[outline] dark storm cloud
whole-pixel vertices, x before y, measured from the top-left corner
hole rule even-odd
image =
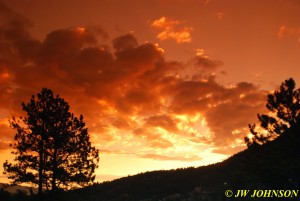
[[[222,85],[216,81],[216,77],[206,73],[222,65],[221,61],[215,60],[199,55],[194,59],[194,63],[185,64],[179,61],[166,61],[163,51],[157,45],[150,43],[139,43],[136,37],[130,33],[113,39],[111,44],[107,43],[108,36],[101,28],[96,29],[87,27],[60,29],[49,33],[44,40],[38,40],[33,38],[28,30],[31,25],[30,21],[7,8],[4,4],[0,3],[1,18],[0,37],[0,93],[0,111],[9,110],[13,114],[19,115],[22,101],[28,101],[31,95],[37,93],[44,87],[49,87],[70,103],[72,111],[78,114],[83,114],[95,141],[99,143],[110,143],[120,141],[124,138],[122,131],[129,133],[138,139],[144,140],[148,147],[156,149],[167,149],[177,146],[173,135],[180,136],[192,143],[212,144],[222,147],[233,143],[238,138],[242,138],[245,133],[233,134],[237,130],[244,129],[263,108],[265,94],[252,84],[242,82],[230,87]],[[188,120],[182,120],[175,115],[182,115],[191,118],[199,113],[206,119],[208,128],[214,133],[213,137],[201,135],[187,136],[181,129],[180,124],[184,123],[189,124]],[[6,129],[1,136],[0,141],[8,136]],[[159,158],[160,156],[148,155],[147,158]],[[166,160],[172,160],[176,158],[167,156]],[[163,129],[164,136],[156,129]],[[201,124],[200,120],[193,124]],[[194,159],[187,156],[186,160]]]
[[[208,127],[215,133],[214,142],[217,145],[227,145],[234,141],[234,140],[241,139],[245,136],[245,132],[239,132],[246,127],[250,123],[256,121],[256,115],[258,111],[265,111],[265,100],[266,92],[258,91],[258,89],[249,83],[238,83],[235,87],[228,89],[224,90],[224,93],[219,95],[217,104],[212,106],[205,114],[207,122]]]
[[[224,64],[223,63],[223,62],[218,60],[214,60],[206,56],[201,55],[197,55],[194,59],[195,65],[204,69],[204,70],[213,71],[218,67],[219,67]]]
[[[176,125],[176,121],[172,118],[170,116],[164,115],[155,115],[157,116],[152,116],[146,119],[146,126],[160,127],[170,132],[178,132],[178,129]]]
[[[136,38],[131,34],[126,34],[128,35],[124,35],[113,40],[113,46],[116,51],[116,53],[121,52],[123,52],[128,49],[132,49],[138,46],[138,42]]]

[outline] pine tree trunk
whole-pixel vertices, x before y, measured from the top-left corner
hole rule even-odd
[[[56,162],[57,158],[57,149],[55,146],[53,160],[53,165],[52,163],[53,167],[51,168],[53,168],[52,183],[52,192],[55,192],[57,189],[56,183],[57,165],[57,160]]]
[[[44,146],[43,143],[43,138],[40,142],[39,153],[39,174],[38,189],[38,194],[41,195],[42,193],[43,176],[43,151],[44,153],[43,146]]]

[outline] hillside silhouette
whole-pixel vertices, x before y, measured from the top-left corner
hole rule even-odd
[[[110,182],[106,182],[88,187],[67,192],[55,196],[55,200],[90,201],[116,201],[118,200],[127,201],[181,200],[179,201],[188,200],[231,200],[224,197],[225,190],[229,189],[233,190],[238,189],[299,189],[300,179],[300,126],[297,125],[290,128],[275,140],[262,145],[253,146],[241,152],[234,155],[222,162],[206,166],[195,168],[188,168],[164,171],[156,171],[143,173],[133,176],[124,177]],[[275,199],[264,198],[264,200],[270,200],[274,201]],[[47,200],[47,196],[42,200]]]
[[[245,150],[234,155],[222,162],[206,166],[196,168],[192,167],[188,168],[164,171],[157,171],[147,172],[132,176],[121,178],[110,182],[106,182],[80,189],[64,192],[57,192],[54,194],[45,194],[41,197],[37,196],[25,197],[21,200],[36,201],[40,200],[77,201],[167,201],[176,200],[180,201],[209,200],[237,200],[239,199],[227,199],[224,195],[225,190],[246,189],[299,189],[300,185],[300,126],[298,125],[290,128],[284,133],[276,139],[263,145],[252,146]],[[277,201],[274,198],[264,198],[264,200],[268,200]],[[241,198],[240,200],[245,200],[245,198]]]

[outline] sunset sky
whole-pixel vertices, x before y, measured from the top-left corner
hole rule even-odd
[[[115,0],[0,0],[0,172],[0,182],[7,182],[6,177],[2,173],[4,160],[11,158],[9,143],[13,140],[14,132],[9,126],[8,120],[15,116],[23,115],[20,103],[29,101],[31,95],[36,94],[44,87],[50,88],[70,104],[71,110],[75,115],[83,115],[94,145],[100,150],[100,161],[96,181],[103,181],[147,171],[205,165],[221,161],[233,154],[246,148],[243,139],[249,133],[248,124],[256,122],[256,113],[265,113],[266,94],[275,89],[286,79],[292,77],[300,85],[300,0]]]

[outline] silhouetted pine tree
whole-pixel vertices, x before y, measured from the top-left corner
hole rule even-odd
[[[18,121],[14,116],[10,123],[11,127],[16,130],[14,142],[11,146],[14,148],[15,162],[13,165],[7,161],[3,164],[4,168],[4,172],[15,183],[22,183],[26,182],[38,185],[39,194],[41,194],[42,190],[53,191],[60,189],[67,189],[79,186],[84,186],[93,182],[95,178],[94,172],[99,161],[98,151],[91,144],[89,135],[81,114],[79,119],[69,112],[69,104],[63,99],[58,96],[54,96],[52,90],[44,88],[36,97],[32,96],[31,100],[27,103],[22,103],[23,110],[26,112],[26,117],[21,117]]]
[[[294,80],[291,78],[281,84],[280,89],[268,95],[268,98],[266,106],[271,113],[270,115],[264,114],[258,114],[258,119],[260,122],[260,127],[264,129],[268,133],[260,133],[256,128],[256,124],[249,125],[250,131],[254,137],[252,138],[245,137],[245,143],[249,146],[256,144],[263,144],[269,141],[274,139],[280,135],[284,132],[290,127],[296,125],[300,123],[300,89],[295,89],[296,84]]]

